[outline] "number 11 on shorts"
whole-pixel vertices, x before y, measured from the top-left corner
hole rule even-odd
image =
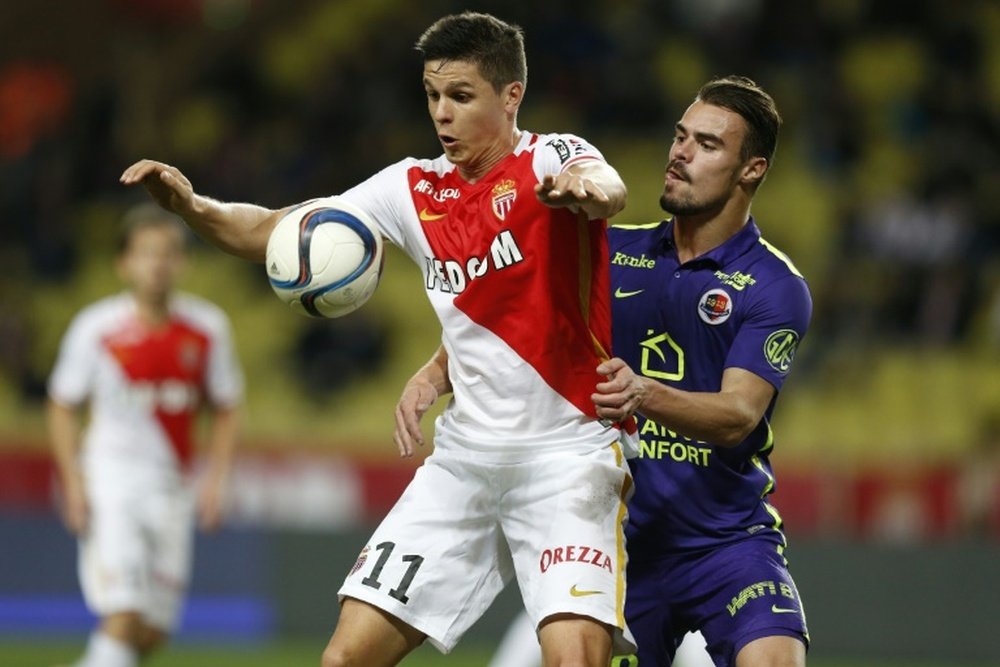
[[[424,557],[413,554],[408,554],[401,557],[402,562],[409,563],[406,571],[396,587],[389,590],[388,595],[405,605],[410,599],[406,594],[418,570],[424,561]],[[385,566],[389,560],[396,545],[392,542],[386,541],[375,546],[379,554],[374,566],[370,575],[364,578],[361,583],[378,591],[382,585],[379,579]]]

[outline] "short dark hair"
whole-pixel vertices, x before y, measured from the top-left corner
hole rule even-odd
[[[706,83],[699,91],[696,99],[709,104],[727,109],[740,115],[747,123],[748,129],[741,148],[741,156],[744,161],[752,157],[764,157],[771,165],[777,144],[778,133],[782,120],[773,98],[751,79],[743,76],[730,75],[725,77],[716,78]]]
[[[498,92],[506,85],[514,81],[526,84],[527,70],[523,30],[519,26],[505,22],[489,14],[468,11],[440,18],[422,34],[414,47],[422,54],[425,62],[433,60],[464,61],[476,64],[484,79]]]
[[[177,216],[150,202],[138,204],[128,209],[122,216],[116,249],[118,256],[125,255],[138,232],[145,229],[156,227],[172,228],[177,230],[182,243],[186,245],[187,236],[186,229]]]

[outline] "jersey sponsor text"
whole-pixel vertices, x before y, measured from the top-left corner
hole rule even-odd
[[[771,580],[766,580],[749,585],[738,593],[726,607],[732,617],[750,601],[758,598],[780,596],[789,599],[795,600],[795,592],[789,584],[782,582],[775,582]]]
[[[610,557],[601,550],[582,545],[567,545],[553,548],[547,548],[543,550],[539,561],[540,571],[544,573],[552,566],[562,563],[575,562],[585,563],[599,567],[613,573],[612,561]]]
[[[616,251],[611,261],[612,264],[637,268],[650,269],[655,268],[656,261],[646,257],[645,253],[637,257],[618,251]]]
[[[473,256],[461,262],[456,260],[441,260],[435,257],[426,257],[426,287],[429,291],[434,289],[458,295],[464,291],[471,280],[483,276],[491,267],[495,270],[501,270],[523,261],[524,256],[510,230],[503,230],[495,237],[490,246],[488,254],[483,257]]]

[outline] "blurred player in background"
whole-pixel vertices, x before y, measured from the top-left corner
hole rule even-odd
[[[623,619],[625,501],[632,485],[615,425],[598,420],[590,395],[600,378],[594,370],[611,346],[605,219],[623,209],[627,192],[617,173],[591,144],[573,135],[521,132],[516,121],[527,83],[522,30],[488,15],[469,12],[440,19],[421,36],[416,46],[424,58],[422,79],[430,115],[444,152],[438,159],[402,159],[342,195],[376,220],[382,233],[421,266],[426,292],[442,324],[448,369],[429,364],[438,377],[448,376],[453,399],[437,423],[434,450],[359,557],[340,591],[342,606],[338,624],[323,655],[323,665],[394,665],[426,639],[448,652],[516,574],[528,613],[538,627],[545,664],[606,666],[612,653],[633,646]],[[144,159],[123,172],[123,184],[143,184],[161,205],[175,212],[215,245],[248,259],[263,261],[269,232],[285,212],[244,204],[224,204],[197,194],[177,168]],[[411,455],[413,443],[399,444],[402,455]]]
[[[234,353],[228,320],[220,309],[201,299],[174,291],[183,262],[186,231],[177,219],[154,205],[146,203],[126,213],[117,269],[128,290],[85,307],[74,319],[64,337],[49,384],[48,425],[61,485],[64,518],[68,529],[79,537],[79,573],[85,600],[100,621],[76,667],[133,667],[164,642],[176,625],[190,573],[195,515],[204,529],[215,530],[222,517],[224,493],[237,440],[243,379]],[[193,423],[202,404],[208,402],[212,414],[205,472],[196,492],[191,470],[194,454]],[[89,407],[89,424],[81,433],[81,410]]]
[[[612,228],[609,233],[613,294],[613,350],[617,356],[596,369],[608,380],[597,385],[593,398],[600,416],[615,421],[638,415],[641,456],[630,461],[637,488],[629,503],[627,621],[636,635],[639,665],[669,665],[687,633],[700,632],[715,663],[721,667],[804,666],[808,636],[803,609],[784,557],[785,539],[779,514],[765,499],[776,485],[768,458],[774,442],[769,419],[811,315],[811,298],[805,281],[785,254],[764,241],[750,213],[750,204],[773,159],[781,119],[771,97],[747,78],[731,77],[708,82],[677,124],[667,163],[661,206],[674,217],[651,225]],[[419,420],[445,382],[427,365],[407,385],[397,407],[397,438],[407,442],[420,437]],[[538,651],[522,619],[516,620],[491,667],[528,666]],[[696,661],[697,649],[684,657]]]

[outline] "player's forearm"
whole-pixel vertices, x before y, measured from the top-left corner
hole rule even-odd
[[[252,204],[240,203],[224,203],[202,195],[194,195],[191,212],[184,213],[182,217],[195,233],[213,245],[229,253],[251,261],[264,262],[267,242],[271,232],[285,210],[273,210]]]
[[[735,447],[745,440],[760,421],[761,416],[750,403],[735,393],[690,392],[676,389],[647,378],[648,390],[637,411],[647,418],[684,436],[724,447]]]
[[[583,204],[582,208],[589,219],[609,219],[624,209],[627,199],[627,188],[617,171],[610,165],[604,162],[596,160],[589,160],[580,165],[580,174],[594,183],[605,195],[607,201],[593,200]]]
[[[432,357],[413,377],[411,381],[421,381],[429,384],[436,390],[438,397],[453,391],[448,372],[448,355],[443,345],[440,345]]]
[[[46,417],[48,434],[56,466],[63,484],[70,484],[79,481],[81,477],[80,467],[78,458],[79,442],[79,420],[75,409],[49,401],[46,408]]]
[[[212,482],[220,485],[225,483],[228,478],[236,452],[242,421],[242,412],[238,407],[218,408],[213,414],[207,448],[208,452],[207,470]]]

